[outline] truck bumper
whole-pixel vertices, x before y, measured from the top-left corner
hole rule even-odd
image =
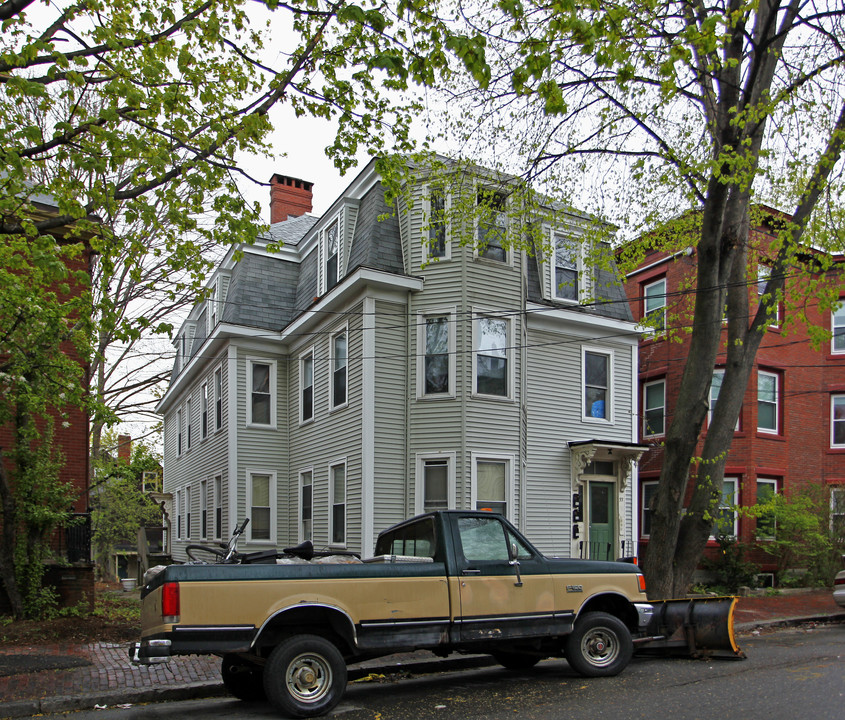
[[[651,621],[655,611],[654,606],[649,603],[634,603],[634,606],[637,611],[638,617],[638,628],[640,632],[644,632],[648,627]]]
[[[129,648],[129,654],[130,660],[133,664],[150,665],[169,661],[171,657],[171,641],[168,639],[151,639],[131,644]]]

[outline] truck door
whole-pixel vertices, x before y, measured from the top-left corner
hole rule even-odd
[[[460,607],[458,621],[459,637],[462,642],[524,637],[537,637],[551,634],[554,623],[554,586],[545,561],[513,534],[497,515],[491,514],[488,518],[475,515],[457,517],[455,545],[460,597]],[[516,557],[511,559],[511,548],[515,545]]]

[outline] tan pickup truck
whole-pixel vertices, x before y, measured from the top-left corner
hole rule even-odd
[[[635,564],[551,558],[540,553],[503,517],[487,512],[443,511],[421,515],[382,532],[378,539],[374,559],[336,564],[285,558],[239,563],[170,565],[147,583],[142,592],[142,635],[132,652],[134,662],[151,663],[186,654],[216,654],[223,657],[222,679],[232,694],[245,700],[266,696],[276,709],[291,717],[309,717],[326,713],[340,701],[346,686],[347,662],[424,648],[443,655],[454,652],[489,653],[507,668],[529,668],[545,657],[564,656],[573,669],[585,676],[609,676],[622,672],[631,658],[635,639],[646,630],[654,609],[646,600],[644,578]]]

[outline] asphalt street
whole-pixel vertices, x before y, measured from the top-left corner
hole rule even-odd
[[[395,676],[350,684],[344,699],[330,716],[347,720],[426,720],[430,718],[465,718],[547,720],[584,717],[645,718],[652,720],[710,720],[714,718],[752,720],[791,720],[797,717],[824,720],[843,717],[845,702],[845,623],[784,629],[741,639],[747,660],[699,660],[637,657],[621,676],[607,679],[585,679],[575,675],[564,661],[545,661],[530,672],[513,672],[497,667],[413,677]],[[221,717],[233,720],[279,717],[269,705],[218,698],[74,713],[74,720],[133,720],[138,718],[214,720]]]

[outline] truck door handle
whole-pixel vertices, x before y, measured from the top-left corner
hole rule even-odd
[[[480,569],[472,568],[467,568],[462,571],[463,576],[464,575],[480,575],[481,571]]]

